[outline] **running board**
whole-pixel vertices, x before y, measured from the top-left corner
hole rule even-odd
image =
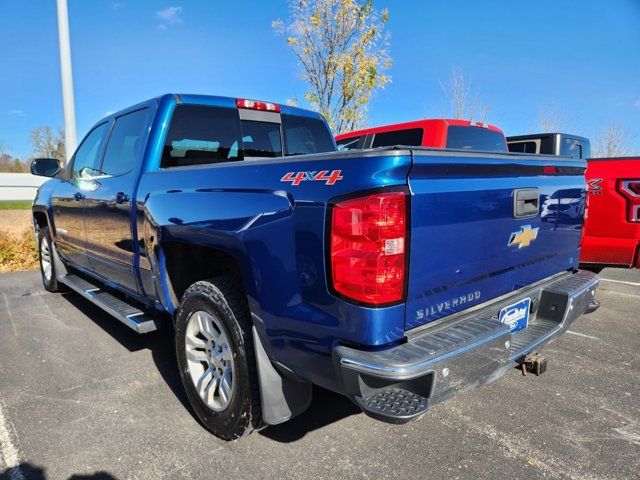
[[[69,274],[58,277],[58,281],[64,284],[90,301],[138,333],[147,333],[157,330],[157,325],[153,319],[145,315],[143,311],[129,304],[106,291],[101,290],[101,288],[76,275]]]

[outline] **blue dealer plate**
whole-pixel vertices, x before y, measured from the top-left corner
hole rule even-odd
[[[499,316],[500,322],[508,325],[512,332],[516,332],[526,327],[528,323],[531,300],[530,298],[526,298],[516,303],[506,307],[501,310]]]

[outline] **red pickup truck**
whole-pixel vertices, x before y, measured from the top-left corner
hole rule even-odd
[[[487,123],[453,119],[423,119],[421,120],[370,128],[337,135],[336,142],[339,150],[351,150],[400,145],[439,148],[447,148],[501,152],[507,152],[507,146],[504,134],[500,129]]]
[[[640,268],[640,157],[633,158],[609,158],[589,159],[586,174],[588,189],[588,207],[582,246],[581,263],[590,264],[597,268],[608,265]]]
[[[590,158],[590,145],[588,139],[563,133],[543,133],[506,138],[511,152],[564,155],[587,159],[588,167],[585,174],[588,194],[586,219],[583,234],[580,263],[596,271],[605,266],[615,266],[640,268],[640,157],[616,158]],[[562,208],[568,208],[568,205],[557,205]]]

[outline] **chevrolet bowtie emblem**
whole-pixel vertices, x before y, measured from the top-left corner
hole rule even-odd
[[[514,232],[511,234],[508,246],[513,246],[517,245],[519,249],[529,246],[537,237],[539,228],[533,228],[529,225],[525,225],[520,227],[520,231]]]

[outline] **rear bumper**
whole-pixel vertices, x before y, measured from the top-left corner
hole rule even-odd
[[[408,335],[406,343],[381,351],[366,351],[344,346],[337,346],[333,352],[334,364],[345,393],[370,416],[394,423],[403,423],[423,414],[431,404],[437,403],[465,390],[476,388],[498,378],[523,361],[524,357],[562,333],[592,305],[598,280],[596,275],[586,270],[553,278],[489,303],[474,311],[455,318],[444,319]],[[513,334],[505,324],[498,322],[498,314],[503,307],[511,305],[525,298],[531,298],[531,311],[528,327]]]
[[[580,263],[602,266],[611,266],[640,267],[640,240],[636,238],[602,237],[585,235],[581,246]]]

